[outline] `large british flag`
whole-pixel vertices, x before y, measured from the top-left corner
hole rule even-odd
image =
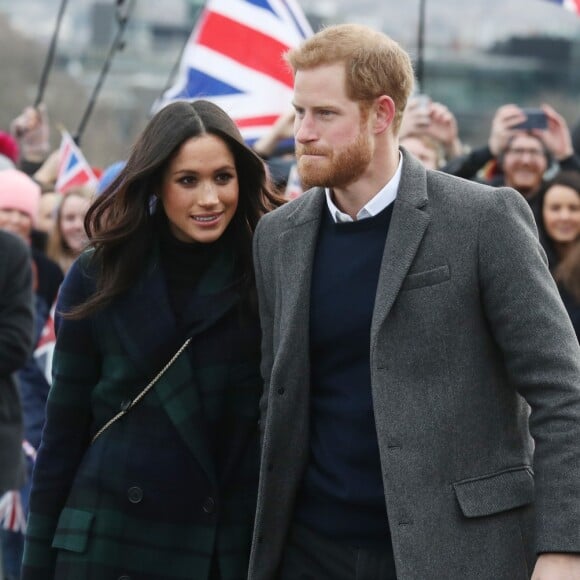
[[[264,134],[282,113],[288,111],[292,96],[292,75],[282,58],[282,54],[311,34],[312,30],[299,5],[293,0],[208,0],[184,51],[176,83],[163,96],[154,108],[158,109],[172,101],[204,98],[212,101],[223,108],[236,122],[247,142],[252,142]]]
[[[55,190],[61,193],[65,193],[72,187],[87,185],[97,187],[98,180],[91,167],[69,133],[63,129],[61,143],[59,151],[59,161],[56,185]]]
[[[568,10],[580,15],[580,0],[546,0],[559,5]]]

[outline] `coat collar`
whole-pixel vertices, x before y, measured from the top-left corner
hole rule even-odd
[[[171,357],[185,339],[180,333],[176,319],[171,307],[165,277],[161,266],[159,248],[155,246],[138,282],[119,298],[112,309],[111,315],[117,331],[135,365],[148,376],[153,376]],[[191,321],[188,335],[194,338],[213,324],[235,305],[239,299],[239,281],[234,280],[234,255],[227,246],[223,251],[216,255],[199,281],[196,294],[192,298],[185,313]]]
[[[428,212],[427,173],[422,165],[402,148],[403,158],[403,171],[396,201],[385,246],[375,301],[375,305],[371,327],[371,348],[374,347],[379,330],[389,313],[415,257],[430,220],[430,216]]]
[[[404,204],[409,207],[422,208],[428,203],[427,188],[427,173],[425,168],[402,147],[403,164],[400,184],[395,204]],[[291,227],[314,222],[317,229],[320,222],[322,209],[325,203],[325,196],[324,189],[320,187],[315,187],[293,202],[293,210],[288,216],[288,222]]]
[[[111,317],[129,356],[137,367],[141,369],[145,376],[153,376],[177,350],[179,341],[177,324],[171,309],[165,280],[159,260],[159,250],[155,248],[138,282],[116,301],[111,308]]]
[[[371,330],[371,337],[376,337],[378,331],[390,311],[408,271],[414,259],[429,222],[427,186],[427,174],[425,168],[402,148],[403,165],[398,194],[395,201],[381,266]],[[280,235],[280,244],[284,250],[281,255],[283,284],[285,301],[289,308],[287,320],[296,321],[296,330],[300,335],[292,338],[293,344],[308,343],[308,322],[312,268],[322,214],[325,204],[324,189],[314,188],[292,203],[294,207],[287,217],[286,228]]]
[[[129,356],[137,368],[150,380],[167,364],[183,343],[186,337],[181,335],[170,305],[165,279],[159,260],[159,251],[156,247],[138,283],[117,301],[111,314],[117,331]],[[171,421],[210,479],[216,484],[215,467],[211,458],[209,442],[202,419],[203,414],[198,390],[195,386],[193,371],[187,349],[181,355],[158,381],[153,390]],[[234,256],[229,248],[224,248],[211,263],[199,282],[196,293],[187,308],[192,312],[189,336],[193,339],[212,325],[238,304],[240,297],[240,281],[234,279]]]

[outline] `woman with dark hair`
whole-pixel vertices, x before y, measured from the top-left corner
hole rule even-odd
[[[561,171],[550,181],[539,195],[537,221],[541,242],[547,254],[551,270],[558,285],[565,306],[570,316],[577,335],[580,337],[580,173],[573,171]]]
[[[157,113],[139,138],[123,170],[89,209],[85,221],[90,246],[71,267],[59,295],[56,345],[46,425],[34,472],[22,580],[40,579],[239,580],[246,579],[257,488],[258,464],[258,404],[262,387],[259,371],[260,331],[256,307],[251,250],[252,234],[261,215],[281,203],[270,189],[262,160],[246,146],[233,122],[217,105],[202,101],[172,103]]]

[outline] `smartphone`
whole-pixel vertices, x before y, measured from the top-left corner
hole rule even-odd
[[[548,124],[546,114],[542,109],[538,108],[522,108],[522,110],[526,116],[526,120],[512,127],[514,129],[521,129],[525,130],[536,129],[547,129]]]

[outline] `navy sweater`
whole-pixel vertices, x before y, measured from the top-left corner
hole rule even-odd
[[[381,262],[392,212],[392,204],[376,216],[355,222],[334,223],[325,206],[313,265],[310,318],[311,392],[310,417],[310,457],[297,502],[295,520],[321,533],[360,546],[379,542],[383,545],[389,534],[371,392],[370,365],[370,329]]]

